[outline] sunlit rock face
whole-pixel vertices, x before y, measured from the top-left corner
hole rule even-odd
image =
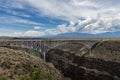
[[[54,49],[51,49],[46,55],[46,60],[53,63],[57,69],[58,69],[65,75],[63,76],[69,77],[73,80],[120,80],[120,63],[118,57],[115,57],[115,55],[118,56],[120,55],[118,52],[113,52],[115,51],[117,47],[112,47],[113,44],[117,46],[120,45],[120,42],[112,42],[106,41],[108,42],[103,41],[103,42],[96,44],[91,51],[91,53],[90,55],[88,48],[81,44],[68,44],[59,46]],[[112,53],[110,54],[111,49],[114,49]],[[109,58],[110,55],[114,55],[112,58],[112,56]],[[101,49],[101,47],[104,47],[104,49]]]

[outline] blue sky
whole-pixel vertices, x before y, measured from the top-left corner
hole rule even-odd
[[[77,32],[80,33],[99,34],[107,32],[119,32],[120,30],[120,0],[0,0],[0,36],[40,36],[51,35],[55,35],[63,33]]]

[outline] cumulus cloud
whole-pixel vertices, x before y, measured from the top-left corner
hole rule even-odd
[[[32,30],[30,30],[26,32],[25,31],[24,36],[43,36],[45,34],[43,32]]]
[[[32,7],[31,10],[38,14],[40,16],[50,17],[54,19],[58,19],[63,20],[69,22],[69,25],[68,23],[60,24],[55,27],[50,29],[48,28],[45,30],[41,32],[42,31],[37,31],[41,28],[38,26],[34,27],[35,30],[29,30],[21,33],[17,33],[15,34],[20,34],[36,36],[36,34],[43,35],[49,35],[47,34],[55,35],[63,33],[75,32],[84,33],[97,34],[107,32],[111,32],[120,31],[120,7],[120,0],[115,0],[117,1],[111,0],[16,0],[20,2],[19,4],[19,8],[25,8],[24,4],[26,4]],[[12,19],[14,22],[19,23],[30,24],[39,25],[41,24],[32,21],[26,20],[16,19]],[[14,7],[14,6],[15,5],[11,6]],[[16,3],[15,1],[14,3]],[[2,22],[2,19],[1,20]]]
[[[41,29],[43,27],[39,26],[35,26],[34,29],[37,30]]]
[[[35,37],[40,36],[44,36],[45,35],[44,32],[42,32],[34,30],[27,30],[29,31],[21,32],[14,32],[14,35],[17,36],[31,36]]]
[[[120,20],[120,17],[117,16],[113,18],[105,18],[101,16],[102,17],[90,18],[88,16],[88,18],[84,20],[80,20],[77,22],[70,21],[69,24],[63,24],[59,25],[55,28],[49,29],[44,30],[46,31],[38,31],[38,28],[40,27],[33,27],[37,29],[35,30],[31,30],[20,33],[16,32],[18,33],[15,33],[15,34],[27,36],[40,36],[51,35],[55,35],[63,33],[67,33],[74,32],[83,33],[98,34],[107,32],[111,32],[120,31],[120,22],[119,24]]]
[[[21,0],[9,0],[3,1],[5,0],[0,0],[0,8],[9,9],[17,8],[20,9],[24,9],[25,7],[24,8],[24,3],[21,2]],[[3,6],[3,4],[4,4],[4,5]]]
[[[6,10],[6,12],[15,16],[19,16],[28,18],[32,16],[30,15],[26,14],[22,12],[19,12],[11,10]]]
[[[120,20],[120,16],[116,16],[115,18],[115,16],[112,18],[107,18],[100,16],[102,17],[90,18],[88,16],[88,18],[84,20],[80,20],[77,22],[72,22],[70,21],[69,25],[65,24],[58,25],[57,27],[58,28],[52,29],[45,30],[48,32],[46,33],[53,34],[68,33],[71,32],[86,33],[94,34],[98,34],[106,32],[111,32],[120,31],[120,22],[119,24]]]
[[[70,21],[71,20],[79,20],[81,18],[85,18],[89,17],[89,16],[93,18],[94,17],[95,17],[99,14],[105,15],[105,14],[109,12],[109,14],[106,14],[110,17],[112,15],[108,15],[114,12],[115,11],[116,11],[120,10],[118,7],[120,7],[119,2],[120,4],[120,1],[117,0],[117,2],[113,0],[108,1],[106,0],[98,0],[100,1],[96,0],[58,0],[60,1],[56,0],[23,0],[26,1],[30,6],[34,7],[34,9],[38,10],[36,11],[42,13],[42,15],[48,16],[54,18],[52,17],[56,18],[60,18],[61,19]],[[117,4],[115,5],[112,4]]]
[[[26,2],[27,3],[35,9],[41,14],[39,15],[43,14],[42,15],[54,18],[65,20],[71,23],[69,25],[65,24],[61,24],[56,27],[57,28],[52,29],[48,29],[43,32],[45,32],[51,34],[57,34],[71,32],[76,32],[89,33],[94,34],[106,32],[118,31],[120,25],[119,24],[120,18],[119,20],[120,14],[120,9],[117,7],[120,7],[119,2],[120,4],[120,1],[118,0],[116,0],[116,2],[113,0],[108,1],[106,0],[73,0],[60,0],[62,1],[54,0],[25,0]],[[115,4],[117,5],[112,5]]]
[[[24,0],[32,6],[32,7],[36,8],[37,11],[41,13],[42,13],[42,15],[48,16],[54,18],[52,17],[57,18],[59,18],[65,20],[78,20],[80,18],[88,16],[95,16],[97,13],[96,8],[97,8],[96,4],[86,0],[68,0],[70,1],[66,0],[60,0],[62,1],[54,0]]]
[[[76,30],[74,29],[76,29],[74,25],[73,27],[73,23],[68,25],[66,24],[62,24],[57,26],[56,28],[50,29],[45,30],[44,32],[48,35],[48,34],[55,35],[63,33],[75,32]]]
[[[22,24],[20,25],[25,24],[30,25],[28,24],[33,25],[43,25],[43,24],[36,22],[25,19],[19,18],[14,16],[0,15],[0,23],[13,24]]]

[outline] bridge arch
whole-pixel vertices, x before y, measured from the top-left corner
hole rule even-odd
[[[10,46],[19,47],[31,49],[37,50],[39,52],[45,57],[45,53],[49,51],[49,50],[58,46],[64,45],[67,44],[72,44],[74,43],[79,44],[77,43],[81,44],[90,50],[91,53],[91,50],[95,44],[99,42],[100,41],[94,40],[96,41],[91,41],[87,40],[89,41],[85,40],[9,40],[7,41],[0,41],[0,46]]]
[[[53,47],[49,48],[50,49],[58,48],[62,46],[68,45],[72,44],[70,45],[74,44],[83,46],[87,48],[89,48],[87,46],[81,43],[79,43],[75,42],[77,43],[71,42],[68,43],[60,44]],[[73,45],[73,47],[74,47],[74,46]]]

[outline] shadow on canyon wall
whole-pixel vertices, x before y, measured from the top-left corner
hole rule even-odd
[[[46,59],[48,62],[52,62],[55,66],[64,76],[69,77],[73,80],[120,80],[120,61],[119,63],[120,55],[120,51],[119,47],[120,45],[120,41],[104,41],[94,46],[95,47],[91,50],[91,54],[89,54],[89,51],[84,45],[80,44],[70,44],[59,46],[54,49],[51,49],[46,55]],[[84,55],[86,56],[83,56]]]

